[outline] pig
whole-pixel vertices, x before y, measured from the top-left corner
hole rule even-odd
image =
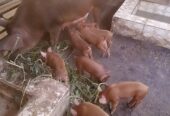
[[[98,34],[98,36],[100,36],[106,39],[107,45],[107,50],[106,51],[108,55],[109,58],[111,54],[110,55],[110,51],[112,43],[113,32],[107,30],[101,29],[94,27],[96,28],[90,28],[91,32]]]
[[[5,51],[12,51],[15,53],[22,53],[27,51],[31,49],[39,43],[43,38],[46,34],[50,36],[49,37],[48,41],[50,42],[51,46],[53,46],[58,42],[59,36],[62,30],[61,28],[63,24],[72,21],[76,20],[82,17],[88,13],[88,12],[92,12],[94,8],[100,9],[101,8],[103,4],[107,4],[108,3],[103,0],[73,0],[69,1],[65,0],[47,0],[49,1],[43,0],[22,0],[20,5],[15,15],[10,22],[1,20],[1,24],[5,26],[7,30],[8,34],[4,39],[0,40],[0,52]],[[95,10],[94,13],[92,14],[95,14]]]
[[[84,56],[91,58],[93,58],[92,54],[92,50],[90,46],[87,42],[82,39],[79,32],[73,28],[70,28],[68,29],[71,37],[70,38],[72,45],[73,43],[74,48],[75,48],[81,52]]]
[[[110,54],[110,48],[112,44],[112,42],[113,32],[103,29],[100,29],[97,25],[96,23],[85,23],[86,26],[90,27],[89,30],[94,33],[97,34],[98,34],[98,36],[105,38],[107,42],[107,44],[109,51],[108,51]]]
[[[112,18],[113,16],[125,0],[106,0],[108,1],[104,0],[106,1],[99,1],[100,5],[100,7],[96,7],[92,10],[91,14],[94,20],[99,26],[102,29],[110,30],[111,28],[112,22]]]
[[[128,104],[129,108],[135,108],[144,98],[147,95],[149,87],[146,85],[140,82],[126,81],[128,82],[122,82],[114,84],[108,86],[107,84],[106,87],[103,91],[102,90],[101,92],[99,88],[100,93],[99,94],[99,103],[104,104],[108,104],[106,103],[110,102],[112,106],[112,110],[111,114],[113,114],[115,112],[116,108],[119,103],[119,100],[122,98],[132,98],[130,102]]]
[[[46,63],[52,70],[52,75],[55,79],[66,83],[67,84],[69,79],[68,78],[68,74],[65,64],[64,60],[59,56],[59,54],[51,50],[53,49],[50,47],[47,49],[47,52],[42,52],[42,51],[40,52]]]
[[[75,61],[78,73],[81,74],[79,73],[84,73],[84,71],[89,73],[91,76],[92,77],[97,81],[99,82],[103,82],[108,81],[106,80],[110,77],[109,75],[109,71],[106,71],[104,67],[100,64],[96,62],[92,59],[87,58],[89,57],[81,56],[76,56],[75,59],[77,61]]]
[[[94,27],[96,28],[90,28],[90,31],[99,35],[100,36],[105,38],[107,42],[108,48],[110,48],[112,44],[112,42],[113,32],[107,30],[101,29]]]
[[[77,104],[73,107],[72,106],[70,113],[71,111],[72,116],[110,116],[104,111],[102,110],[104,109],[102,109],[98,106],[89,102],[85,102]]]
[[[82,37],[89,43],[97,47],[102,53],[102,55],[103,57],[107,55],[108,58],[110,55],[110,53],[106,38],[102,36],[101,37],[99,33],[92,32],[91,29],[91,28],[95,28],[93,27],[87,26],[85,22],[80,22],[82,23],[78,23],[76,27],[77,27],[77,28],[80,32]]]

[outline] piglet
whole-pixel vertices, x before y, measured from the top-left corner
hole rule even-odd
[[[106,71],[104,67],[100,64],[96,62],[92,59],[87,58],[89,57],[81,56],[76,56],[75,59],[76,59],[76,63],[77,71],[80,73],[84,73],[84,71],[89,73],[91,76],[92,77],[97,81],[100,82],[104,82],[110,77],[109,75],[109,71]]]
[[[147,86],[144,84],[140,82],[134,82],[128,81],[130,82],[122,82],[115,84],[113,84],[109,86],[107,85],[105,89],[99,93],[99,103],[104,104],[108,104],[106,103],[110,102],[112,106],[112,110],[111,114],[113,114],[115,112],[116,108],[119,103],[120,98],[132,98],[128,104],[129,108],[135,108],[144,98],[147,95],[148,91],[148,86]]]
[[[67,83],[68,81],[68,74],[67,69],[66,69],[64,60],[59,56],[59,54],[51,50],[53,49],[49,48],[48,48],[47,52],[41,52],[42,57],[44,58],[46,63],[52,70],[52,76],[57,80]]]
[[[105,38],[107,42],[108,48],[110,48],[112,44],[112,40],[113,34],[112,32],[107,30],[101,29],[94,27],[95,28],[90,28],[91,32],[98,34],[100,36]]]
[[[86,56],[90,58],[92,58],[92,50],[90,46],[87,42],[82,39],[79,32],[73,28],[68,28],[69,32],[71,36],[71,38],[70,39],[75,49],[76,47],[76,50],[79,50],[82,54],[82,55]]]
[[[102,109],[98,106],[89,102],[85,102],[81,103],[75,104],[75,106],[71,108],[71,112],[72,116],[110,116],[104,111],[102,110],[104,109]]]
[[[85,40],[86,41],[91,44],[97,47],[102,53],[102,55],[103,57],[107,55],[108,58],[110,56],[110,52],[108,48],[109,48],[107,42],[106,38],[102,36],[99,35],[101,34],[94,32],[93,31],[92,33],[91,28],[94,28],[94,26],[85,25],[87,24],[83,22],[79,23],[76,25],[76,26],[79,31],[80,31],[81,35]]]

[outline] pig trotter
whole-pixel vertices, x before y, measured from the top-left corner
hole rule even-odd
[[[107,58],[109,58],[111,54],[110,53],[110,48],[108,48],[107,51]]]
[[[119,100],[115,100],[113,101],[112,102],[112,110],[111,115],[113,115],[116,110],[116,108],[119,102]]]
[[[137,104],[137,100],[135,98],[131,98],[133,99],[128,103],[128,107],[131,109],[135,108],[136,104]]]

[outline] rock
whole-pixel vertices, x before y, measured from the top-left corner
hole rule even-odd
[[[170,28],[168,10],[164,11],[164,9],[166,9],[170,8],[169,6],[163,5],[163,3],[160,3],[160,0],[156,0],[153,4],[152,0],[143,1],[137,0],[125,0],[125,1],[113,17],[112,24],[112,31],[119,34],[127,37],[131,37],[138,40],[144,41],[160,46],[170,49]]]
[[[26,89],[26,93],[32,96],[31,98],[25,106],[20,112],[18,116],[63,116],[64,113],[68,106],[69,102],[69,88],[61,83],[53,79],[49,78],[44,79],[40,78],[42,79],[35,80],[30,83],[27,87]]]

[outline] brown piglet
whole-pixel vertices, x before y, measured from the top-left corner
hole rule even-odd
[[[107,42],[108,48],[110,48],[112,44],[112,42],[113,32],[107,30],[101,29],[94,27],[95,28],[90,28],[91,32],[98,34],[100,36],[105,38]]]
[[[116,108],[119,103],[120,98],[131,98],[130,102],[128,104],[129,108],[133,108],[137,106],[144,98],[147,95],[148,91],[148,86],[147,86],[144,84],[140,82],[136,82],[129,81],[125,82],[122,82],[114,84],[107,86],[106,87],[104,90],[99,93],[99,103],[104,104],[108,104],[106,103],[110,102],[112,106],[112,110],[111,114],[113,114],[115,112]]]
[[[109,72],[105,70],[105,68],[100,64],[91,59],[87,58],[89,57],[81,56],[76,56],[75,59],[76,59],[76,63],[77,71],[80,73],[88,72],[91,76],[92,77],[97,81],[100,82],[105,82],[110,76],[109,77]]]
[[[92,29],[96,27],[94,26],[85,25],[87,24],[83,22],[80,23],[79,22],[76,26],[79,31],[80,31],[81,35],[85,41],[86,41],[91,44],[95,46],[97,48],[102,52],[102,55],[103,57],[107,55],[108,58],[110,55],[109,47],[107,43],[107,41],[105,37],[99,35],[101,34],[93,32],[91,31],[91,27]]]
[[[65,64],[64,60],[59,56],[59,54],[51,50],[53,49],[49,48],[48,48],[47,52],[41,52],[42,57],[44,58],[46,63],[52,70],[52,76],[57,80],[67,83],[68,81],[68,74]]]
[[[70,113],[71,111],[72,116],[109,116],[105,111],[98,106],[89,102],[82,102],[84,103],[79,103],[74,105],[74,107],[72,107]]]
[[[75,49],[80,51],[82,54],[82,55],[86,56],[90,58],[94,58],[92,56],[92,50],[90,46],[86,41],[82,39],[79,32],[73,28],[71,28],[73,29],[69,28],[69,32],[71,37],[70,38],[71,42]]]

